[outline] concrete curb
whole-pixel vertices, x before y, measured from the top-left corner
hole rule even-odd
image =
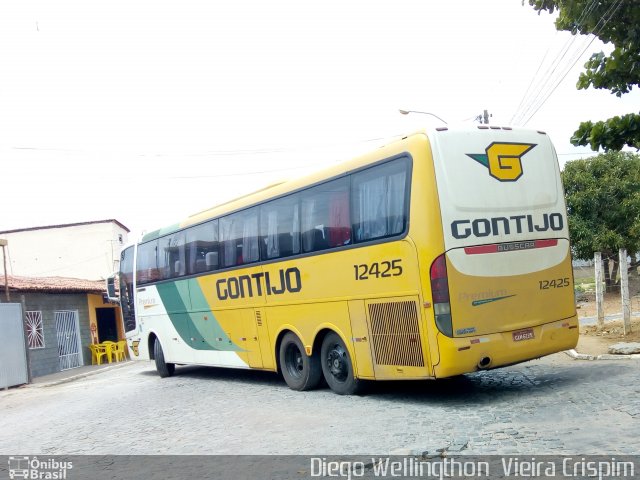
[[[578,317],[579,323],[582,325],[597,325],[597,316],[585,316],[583,317]],[[611,314],[603,316],[606,322],[623,319],[623,313],[619,313]],[[640,311],[631,312],[631,319],[640,317]]]
[[[620,355],[622,354],[608,354],[594,355],[582,354],[578,353],[575,349],[571,349],[563,352],[572,358],[578,360],[611,360],[640,359],[640,354]]]
[[[59,379],[44,383],[34,383],[27,385],[27,388],[42,388],[54,386],[66,383],[72,382],[79,379],[109,371],[129,365],[133,363],[132,359],[122,362],[99,369],[82,373],[64,378]]]

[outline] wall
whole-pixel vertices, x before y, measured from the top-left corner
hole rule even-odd
[[[10,264],[7,268],[10,275],[39,277],[56,276],[94,280],[105,279],[117,269],[121,249],[127,241],[127,231],[113,222],[101,222],[62,227],[37,229],[2,234],[8,241],[8,255]],[[122,236],[123,243],[119,243],[119,235]]]
[[[73,294],[55,293],[16,293],[11,296],[16,301],[20,301],[21,296],[25,297],[26,311],[34,310],[42,312],[43,329],[45,348],[37,349],[29,349],[29,353],[32,378],[60,371],[59,364],[58,349],[55,319],[55,312],[65,310],[78,310],[83,362],[85,366],[91,364],[91,354],[88,346],[91,342],[90,337],[88,302],[86,293]]]

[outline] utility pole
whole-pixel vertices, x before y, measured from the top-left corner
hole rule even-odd
[[[476,120],[481,124],[488,124],[489,122],[489,118],[493,117],[492,116],[488,111],[489,110],[485,109],[482,114],[478,115],[475,119]]]
[[[9,242],[5,239],[0,239],[0,245],[2,248],[3,255],[4,275],[5,290],[6,300],[8,304],[10,301],[9,289],[8,280],[7,268],[6,257],[6,250],[5,250]]]

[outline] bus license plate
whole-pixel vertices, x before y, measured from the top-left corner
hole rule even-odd
[[[534,337],[534,333],[532,328],[528,328],[522,330],[516,331],[512,334],[514,342],[527,340],[535,338]]]

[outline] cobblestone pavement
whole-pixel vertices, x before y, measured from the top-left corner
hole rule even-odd
[[[271,373],[182,366],[173,378],[159,379],[151,363],[139,362],[68,383],[47,387],[26,387],[0,392],[0,454],[329,454],[401,454],[445,450],[453,454],[619,454],[640,452],[640,360],[586,362],[573,360],[562,353],[546,358],[507,368],[434,382],[385,382],[371,385],[365,396],[337,396],[327,389],[301,393],[289,390],[281,378]]]

